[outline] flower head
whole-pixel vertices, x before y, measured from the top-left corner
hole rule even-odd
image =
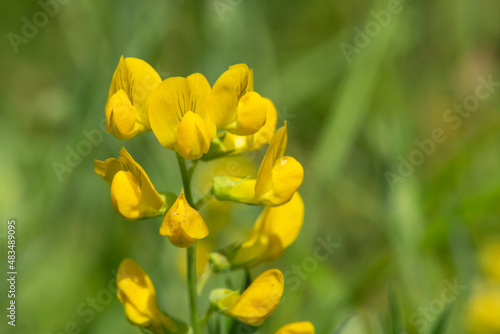
[[[267,112],[267,103],[259,94],[253,91],[253,72],[244,64],[238,64],[231,67],[221,75],[214,85],[210,93],[209,100],[209,106],[210,114],[218,129],[224,129],[232,133],[239,135],[250,135],[255,133],[265,124]]]
[[[174,246],[182,248],[189,247],[198,239],[201,239],[207,236],[209,232],[205,222],[199,213],[189,205],[182,190],[180,195],[175,202],[170,208],[166,214],[160,227],[160,234],[168,237],[170,241]]]
[[[246,179],[220,176],[214,178],[213,191],[217,199],[224,200],[230,200],[253,204],[261,204],[269,206],[276,206],[288,202],[302,183],[304,172],[302,167],[299,162],[292,157],[284,156],[287,143],[287,132],[286,125],[276,132],[271,140],[270,145],[262,162],[257,175],[257,179]]]
[[[144,270],[136,263],[130,259],[126,259],[121,262],[118,270],[117,279],[117,295],[124,308],[127,319],[131,324],[148,330],[154,333],[166,334],[171,333],[187,333],[187,327],[178,321],[171,318],[161,312],[158,306],[155,289],[150,278]]]
[[[305,322],[296,322],[288,324],[284,326],[277,330],[274,334],[315,334],[315,329],[312,323],[308,321],[303,321]]]
[[[156,191],[151,181],[143,169],[131,156],[123,147],[120,152],[121,157],[117,158],[111,158],[104,161],[94,160],[94,170],[111,186],[111,199],[113,207],[117,214],[128,220],[134,220],[162,215],[166,210],[166,199]]]
[[[196,73],[185,78],[175,77],[166,79],[151,93],[149,107],[149,118],[152,130],[159,141],[166,148],[174,150],[186,159],[191,160],[198,159],[209,150],[211,139],[215,136],[216,128],[207,110],[207,101],[211,86],[203,75]]]
[[[157,72],[148,64],[142,60],[135,58],[124,58],[122,56],[114,73],[111,84],[105,109],[106,121],[106,128],[108,133],[112,133],[117,139],[128,140],[151,129],[148,116],[149,94],[161,83],[161,79]]]

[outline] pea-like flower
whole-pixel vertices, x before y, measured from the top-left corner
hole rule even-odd
[[[283,204],[290,200],[301,184],[303,179],[304,172],[300,163],[292,157],[284,156],[287,143],[287,130],[286,125],[276,132],[271,140],[270,145],[262,162],[257,175],[257,179],[239,178],[224,176],[218,176],[213,178],[213,193],[217,199],[236,201],[252,204],[259,204],[269,206],[275,206]]]
[[[126,259],[121,262],[118,270],[117,279],[117,295],[124,308],[125,314],[127,319],[132,325],[143,328],[156,334],[187,333],[188,329],[186,325],[181,322],[170,317],[160,311],[157,301],[155,289],[150,278],[144,270],[136,263],[130,259]]]
[[[308,321],[305,321],[301,322],[296,322],[288,324],[284,326],[277,330],[274,334],[315,334],[315,329],[312,323]]]
[[[272,269],[260,274],[240,296],[237,291],[233,291],[228,289],[216,289],[211,292],[210,299],[212,307],[216,308],[224,314],[237,319],[242,322],[254,326],[259,326],[275,311],[282,297],[284,286],[284,281],[282,273],[277,269]]]
[[[263,98],[267,106],[267,112],[265,124],[255,133],[250,135],[242,136],[227,132],[222,132],[213,140],[209,152],[203,157],[204,161],[222,156],[233,155],[251,151],[256,151],[269,142],[273,136],[275,132],[278,118],[276,109],[271,99]]]
[[[212,253],[210,257],[211,264],[214,271],[219,271],[229,268],[235,269],[252,266],[273,261],[280,257],[286,248],[294,242],[298,235],[302,226],[304,214],[304,204],[298,192],[296,192],[290,201],[280,206],[270,207],[266,207],[260,215],[247,239],[240,245],[235,247],[231,246],[224,250]]]
[[[160,227],[160,234],[168,237],[170,241],[174,246],[182,248],[191,247],[197,239],[201,239],[207,236],[209,232],[205,222],[199,213],[189,205],[185,197],[183,188],[180,195],[175,202],[170,208],[166,214]]]
[[[108,98],[105,109],[106,121],[106,128],[108,133],[112,133],[117,139],[127,140],[151,130],[148,115],[150,93],[154,89],[161,83],[161,79],[157,72],[148,64],[142,60],[135,58],[124,58],[122,56],[112,78]]]
[[[230,67],[223,73],[215,83],[210,93],[209,100],[209,106],[210,114],[218,129],[224,129],[232,133],[239,135],[250,135],[255,133],[265,124],[267,112],[267,104],[263,98],[257,93],[253,91],[253,72],[244,64],[238,64]]]
[[[123,147],[120,152],[121,157],[117,158],[110,158],[104,161],[94,160],[94,168],[97,174],[101,176],[111,187],[111,200],[113,207],[117,214],[128,220],[135,220],[152,217],[164,214],[166,210],[166,196],[157,192],[148,176],[141,166],[140,166]]]
[[[174,150],[186,159],[191,160],[198,159],[209,150],[211,139],[215,137],[216,128],[208,112],[207,102],[210,91],[210,85],[204,76],[198,72],[185,78],[181,77],[173,77],[165,79],[151,94],[149,104],[149,118],[152,130],[159,141],[166,148]]]

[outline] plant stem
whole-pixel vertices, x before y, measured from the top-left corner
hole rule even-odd
[[[190,303],[191,323],[193,331],[193,334],[201,334],[198,310],[197,278],[196,271],[196,242],[191,247],[186,248],[186,260],[187,272],[188,288]],[[194,165],[190,171],[188,171],[185,159],[176,153],[177,158],[181,174],[186,200],[191,207],[194,207],[191,191],[191,177],[194,171]]]
[[[190,173],[187,168],[185,159],[177,153],[176,154],[181,174],[184,190],[185,196],[187,201],[190,206],[194,208],[195,206],[193,202],[193,200],[191,190],[191,176],[193,172]]]
[[[196,289],[196,243],[187,248],[187,269],[188,287],[190,299],[191,317],[192,326],[193,330],[193,334],[201,334],[198,312],[198,300],[197,302],[198,295]]]
[[[203,318],[200,320],[200,324],[203,328],[207,324],[211,316],[215,311],[216,310],[212,307],[210,307],[207,311]]]
[[[201,275],[197,285],[197,291],[198,295],[201,295],[202,292],[204,287],[206,284],[212,273],[212,266],[209,264],[208,264],[202,275]]]
[[[213,194],[211,189],[207,194],[206,194],[200,199],[196,202],[194,207],[197,211],[198,210],[205,206],[208,201],[213,198]]]

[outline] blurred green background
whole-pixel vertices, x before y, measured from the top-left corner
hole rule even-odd
[[[11,329],[2,313],[1,333],[140,333],[127,323],[117,297],[109,299],[109,285],[122,258],[131,257],[149,273],[156,287],[161,308],[178,317],[188,320],[188,297],[179,264],[183,255],[158,233],[161,218],[129,223],[115,214],[110,203],[109,188],[93,170],[93,160],[116,156],[123,145],[146,170],[158,190],[178,192],[182,185],[174,154],[161,146],[151,132],[123,143],[101,129],[110,80],[121,55],[141,58],[154,66],[162,78],[202,72],[212,84],[229,65],[244,62],[254,69],[256,91],[274,101],[281,123],[288,121],[289,139],[287,153],[302,162],[306,175],[300,191],[306,204],[306,218],[299,238],[276,263],[252,269],[254,275],[269,267],[278,267],[285,275],[285,300],[259,332],[269,334],[287,322],[311,320],[319,333],[330,334],[350,318],[342,333],[427,333],[449,308],[448,326],[438,333],[466,333],[467,301],[488,279],[479,266],[478,252],[484,244],[500,236],[500,135],[500,85],[483,86],[479,77],[499,82],[499,1],[402,1],[397,8],[392,1],[272,1],[228,0],[66,1],[44,21],[40,3],[25,0],[0,4],[1,50],[0,122],[1,228],[2,267],[6,273],[6,220],[17,219],[17,326]],[[203,213],[210,228],[219,234],[208,241],[215,248],[245,237],[261,208],[212,202]],[[67,165],[68,150],[77,150],[88,132],[104,134],[72,167],[57,175],[53,162]],[[325,260],[315,257],[315,248],[327,239],[337,245]],[[442,301],[443,290],[457,282],[461,285],[452,303]],[[1,310],[8,306],[6,279],[0,280]],[[258,168],[263,151],[259,156],[241,161]],[[467,103],[471,112],[452,111],[453,105]],[[40,24],[36,31],[25,28],[23,19]],[[416,141],[426,144],[427,153],[421,151]],[[208,287],[225,282],[219,276]],[[430,141],[437,130],[441,142]],[[478,91],[489,96],[481,99],[474,98]],[[200,170],[209,173],[211,165]]]

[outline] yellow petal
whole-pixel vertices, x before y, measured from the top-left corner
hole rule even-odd
[[[304,174],[303,168],[297,160],[291,157],[281,157],[275,164],[272,170],[272,192],[265,195],[262,201],[265,205],[280,205],[287,202],[290,199],[300,186],[303,180]]]
[[[182,323],[172,318],[161,312],[158,306],[154,287],[152,281],[144,270],[136,263],[130,259],[126,259],[120,264],[117,275],[117,295],[124,308],[127,319],[132,325],[144,328],[153,333],[187,333],[187,327]]]
[[[111,187],[112,204],[116,212],[125,218],[131,220],[148,217],[152,217],[165,213],[165,201],[156,190],[151,181],[143,169],[130,155],[124,148],[120,151],[121,157],[117,159],[113,158],[102,161],[94,160],[94,169]],[[120,174],[117,178],[117,174]]]
[[[119,139],[129,139],[139,134],[149,131],[150,127],[148,116],[148,101],[150,93],[160,84],[161,79],[155,70],[148,63],[136,58],[124,58],[122,56],[113,76],[108,96],[108,100],[106,106],[106,121],[108,133],[112,133]]]
[[[215,127],[207,112],[207,101],[210,90],[210,85],[204,76],[198,73],[194,73],[186,78],[178,77],[169,78],[165,80],[151,93],[149,111],[149,116],[151,127],[155,135],[162,145],[169,149],[174,149],[178,139],[178,129],[184,116],[190,112],[195,114],[200,118],[208,123],[203,126],[199,125],[202,137],[208,132],[209,135],[215,136]],[[196,120],[196,124],[200,123]]]
[[[136,127],[136,120],[137,112],[135,107],[131,103],[124,90],[121,89],[110,97],[105,109],[106,119],[106,128],[108,133],[113,133],[113,135],[119,139],[126,140],[130,139],[137,135],[139,131]]]
[[[112,181],[116,173],[121,170],[125,170],[125,169],[120,159],[113,158],[109,158],[104,161],[94,160],[94,169],[97,174],[102,177],[109,186],[111,186]]]
[[[160,312],[156,300],[156,296],[154,287],[149,277],[141,267],[131,259],[125,259],[119,266],[117,277],[117,295],[124,307],[127,318],[131,323],[137,326],[146,327],[155,319]]]
[[[234,132],[239,135],[250,135],[256,133],[265,124],[267,112],[267,105],[264,99],[256,92],[247,92],[238,102],[236,128]]]
[[[283,276],[280,270],[272,269],[260,274],[243,293],[226,313],[226,314],[235,318],[247,324],[254,326],[259,326],[272,314],[280,302],[284,286]]]
[[[305,322],[297,322],[288,324],[284,326],[277,330],[274,334],[315,334],[315,329],[312,323],[308,321],[303,321]]]
[[[208,235],[208,229],[203,219],[199,213],[189,205],[182,190],[180,195],[176,201],[168,211],[165,216],[160,227],[159,235],[167,236],[174,246],[184,248],[189,247],[198,239],[202,239]]]
[[[257,178],[256,189],[255,191],[257,196],[264,195],[272,189],[272,171],[276,161],[283,157],[287,144],[287,130],[286,125],[281,128],[276,132],[271,140],[269,147],[264,157],[258,172]]]
[[[214,146],[214,149],[210,148],[209,155],[213,153],[213,155],[217,156],[222,154],[227,155],[231,155],[243,153],[249,151],[256,151],[269,142],[275,133],[277,122],[277,112],[275,107],[271,100],[264,98],[263,99],[266,104],[266,114],[265,123],[255,134],[244,136],[237,135],[229,132],[224,135],[219,146]]]
[[[176,149],[184,158],[190,160],[199,159],[202,155],[208,151],[210,144],[210,134],[205,122],[200,116],[190,111],[188,111],[183,117],[177,131],[177,145],[178,149]]]
[[[265,144],[269,143],[275,132],[277,123],[277,113],[276,109],[274,105],[270,99],[264,98],[266,105],[266,120],[264,126],[260,128],[260,130],[251,136],[247,139],[249,149],[253,150],[257,150],[261,148]]]
[[[134,220],[142,218],[141,205],[141,193],[140,188],[131,172],[127,171],[120,171],[115,174],[111,187],[111,198],[113,207],[118,214],[129,220]]]
[[[210,93],[208,102],[210,115],[218,128],[223,128],[236,121],[237,119],[237,108],[239,99],[251,89],[253,89],[253,76],[248,68],[248,66],[244,64],[238,64],[231,67],[221,75],[214,85]]]

